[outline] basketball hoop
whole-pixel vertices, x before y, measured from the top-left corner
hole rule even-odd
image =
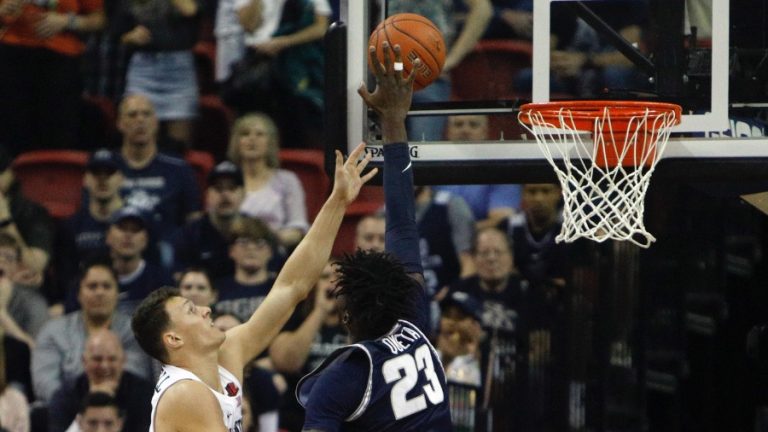
[[[644,200],[652,173],[667,143],[672,126],[681,122],[681,107],[675,104],[637,101],[561,101],[557,102],[528,104],[522,106],[518,118],[522,125],[533,134],[544,155],[557,174],[562,190],[564,201],[562,230],[555,240],[572,242],[579,238],[585,238],[600,242],[610,239],[628,241],[646,249],[655,239],[643,225]]]

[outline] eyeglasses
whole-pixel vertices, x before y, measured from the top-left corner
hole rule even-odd
[[[234,242],[235,244],[243,247],[247,247],[252,246],[260,249],[269,247],[269,243],[266,239],[260,238],[261,239],[243,238],[237,238]]]

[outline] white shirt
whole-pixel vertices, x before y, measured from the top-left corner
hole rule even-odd
[[[238,379],[232,374],[221,366],[218,367],[221,385],[227,394],[223,394],[209,387],[208,388],[215,396],[221,408],[222,414],[222,419],[224,424],[230,432],[242,432],[242,386]],[[155,387],[155,391],[151,402],[152,406],[151,423],[149,432],[155,432],[154,422],[158,403],[166,390],[176,383],[183,380],[191,380],[203,383],[203,381],[191,372],[181,368],[170,365],[164,365]]]

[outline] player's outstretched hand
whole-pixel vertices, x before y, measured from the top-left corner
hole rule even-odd
[[[365,149],[365,143],[360,143],[350,154],[345,163],[342,153],[336,150],[335,178],[334,181],[333,193],[347,204],[351,203],[357,196],[361,187],[377,173],[379,169],[375,168],[363,175],[363,171],[371,159],[371,155],[367,154],[361,160],[360,157]]]
[[[358,92],[368,106],[379,114],[384,119],[399,121],[404,121],[411,105],[411,101],[413,90],[413,84],[416,74],[411,72],[408,77],[404,78],[400,45],[393,46],[394,56],[394,64],[391,60],[390,47],[389,43],[385,41],[382,45],[384,61],[383,65],[379,60],[374,46],[369,46],[369,54],[373,68],[373,73],[376,77],[377,85],[373,93],[369,92],[365,83],[361,83]],[[419,59],[414,61],[413,70],[417,69],[421,64]]]

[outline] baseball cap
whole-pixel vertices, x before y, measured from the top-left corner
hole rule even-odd
[[[465,313],[478,321],[482,321],[482,305],[480,301],[469,293],[462,291],[451,291],[440,303],[441,308],[444,309],[452,305],[457,307]]]
[[[148,223],[147,219],[143,213],[138,209],[134,207],[126,206],[116,211],[112,216],[110,220],[110,224],[114,225],[126,220],[132,219],[137,221],[141,224],[144,229],[148,229]]]
[[[114,153],[106,149],[100,149],[95,151],[91,154],[86,166],[86,170],[90,171],[101,168],[115,171],[119,169],[119,165],[115,156]]]
[[[223,162],[219,162],[208,174],[208,186],[212,185],[217,180],[221,178],[228,177],[235,181],[238,186],[243,186],[243,172],[233,163],[229,161],[225,161]]]

